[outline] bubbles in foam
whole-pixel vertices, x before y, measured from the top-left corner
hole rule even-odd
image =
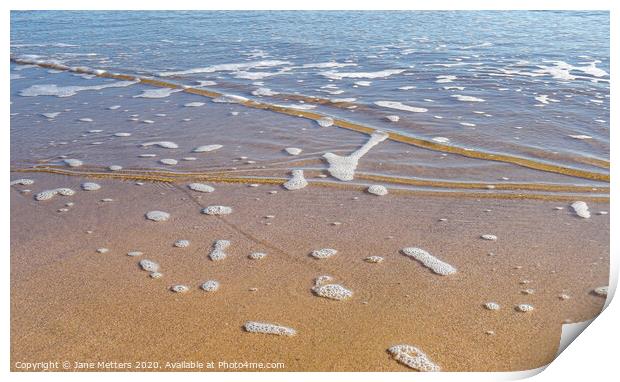
[[[152,146],[156,146],[169,149],[175,149],[179,147],[176,143],[168,141],[159,141],[155,142],[152,142],[142,143],[141,146],[144,147]]]
[[[212,251],[209,256],[212,261],[219,261],[224,259],[228,256],[227,255],[224,251],[226,249],[231,245],[230,241],[226,240],[218,240],[214,242]]]
[[[411,257],[421,263],[426,267],[430,269],[435,273],[444,276],[456,273],[457,271],[454,267],[436,258],[426,251],[420,248],[412,247],[408,247],[403,249],[402,248],[402,253],[407,256]]]
[[[517,311],[525,313],[530,312],[534,310],[534,308],[532,305],[526,304],[520,304],[515,307],[515,308]]]
[[[38,193],[34,195],[35,200],[40,201],[48,200],[53,198],[54,196],[58,195],[67,196],[71,196],[75,194],[75,193],[76,192],[69,188],[55,188],[57,189],[45,190],[43,191]]]
[[[205,145],[197,147],[196,148],[192,150],[192,152],[197,153],[214,151],[215,150],[222,148],[223,146],[219,144],[214,144],[210,145]]]
[[[398,122],[400,119],[400,117],[396,115],[387,115],[389,116],[385,116],[385,119],[391,122]]]
[[[218,290],[220,286],[219,282],[215,280],[208,280],[201,285],[201,289],[207,292],[214,292]]]
[[[185,240],[181,239],[182,240],[177,240],[173,245],[176,247],[183,248],[187,247],[190,245],[190,241],[189,240]]]
[[[353,295],[353,292],[339,284],[323,284],[333,279],[329,276],[319,276],[315,281],[315,285],[311,290],[318,296],[334,300],[345,300],[349,298]]]
[[[150,211],[146,213],[146,218],[153,221],[157,222],[166,221],[170,218],[170,214],[166,212],[154,210],[155,211]]]
[[[303,170],[292,170],[291,173],[292,177],[288,181],[283,184],[284,185],[282,186],[288,190],[298,190],[303,188],[307,186],[309,184],[308,183],[304,177]]]
[[[379,263],[385,260],[383,259],[385,258],[378,256],[370,256],[364,259],[366,262],[373,263]]]
[[[104,254],[109,252],[109,249],[107,248],[98,248],[96,251],[97,253]]]
[[[406,105],[400,102],[390,101],[377,101],[376,100],[375,105],[382,107],[412,112],[417,113],[421,113],[429,111],[427,110],[429,109],[418,107],[417,107]]]
[[[234,95],[224,94],[220,96],[213,99],[212,98],[212,102],[219,103],[243,103],[249,100],[245,97]]]
[[[34,184],[34,180],[28,179],[18,179],[10,182],[10,184],[11,186],[16,185],[30,185]]]
[[[311,252],[311,256],[318,259],[325,259],[331,257],[337,253],[337,250],[329,248],[324,248],[316,250],[315,250]]]
[[[249,321],[244,324],[244,328],[247,332],[254,333],[270,334],[274,335],[283,336],[292,336],[296,334],[296,330],[291,328],[274,324],[261,322]]]
[[[492,241],[497,241],[497,236],[495,235],[488,234],[484,234],[480,236],[482,237],[481,238],[485,240]]]
[[[590,218],[591,216],[589,209],[586,203],[582,201],[577,201],[573,203],[572,202],[571,207],[578,216],[584,218]]]
[[[153,261],[147,259],[143,259],[139,261],[140,268],[141,267],[144,271],[151,272],[156,272],[160,269],[159,264]]]
[[[251,253],[248,257],[253,260],[260,260],[266,257],[266,255],[265,253],[255,252],[253,253]]]
[[[500,305],[495,302],[488,302],[484,304],[485,308],[489,310],[498,310],[500,309]]]
[[[211,186],[206,184],[200,183],[192,183],[188,185],[188,188],[194,191],[206,193],[210,193],[214,191],[215,189]]]
[[[86,182],[81,184],[81,188],[86,191],[95,191],[100,189],[102,187],[98,184],[93,182]]]
[[[185,293],[189,291],[189,287],[185,285],[179,284],[175,285],[174,284],[171,288],[170,286],[170,290],[176,293]]]
[[[383,196],[388,194],[388,190],[384,186],[380,185],[372,185],[368,187],[367,192],[378,196]]]
[[[345,157],[334,154],[330,152],[323,155],[323,158],[328,162],[329,166],[328,170],[331,175],[336,178],[343,181],[348,181],[353,180],[355,171],[357,167],[359,159],[363,157],[371,148],[388,138],[388,134],[382,131],[376,130],[378,131],[373,132],[368,141],[361,147],[350,155]]]
[[[78,167],[83,165],[83,163],[81,160],[75,159],[64,159],[63,162],[70,167]]]
[[[87,86],[60,86],[53,84],[34,85],[21,91],[20,96],[28,97],[43,96],[70,97],[81,91],[96,90],[101,90],[106,88],[119,87],[125,87],[137,83],[137,81],[117,81],[115,82],[107,83],[99,85]]]
[[[441,371],[441,368],[429,359],[427,355],[419,349],[417,347],[405,344],[395,345],[389,348],[388,352],[392,355],[394,359],[410,368],[424,372],[437,372]]]
[[[169,96],[174,93],[182,91],[182,89],[163,88],[160,88],[156,89],[149,89],[143,90],[141,94],[133,96],[133,98],[165,98]]]
[[[227,206],[213,205],[205,208],[200,211],[204,214],[211,215],[227,215],[232,213],[232,208]]]

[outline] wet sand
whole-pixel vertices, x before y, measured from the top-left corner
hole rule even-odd
[[[37,173],[12,173],[11,179],[26,178],[36,180],[33,186],[11,186],[11,361],[73,360],[78,361],[160,361],[161,371],[166,361],[219,361],[284,362],[286,371],[410,371],[392,358],[386,349],[399,343],[417,346],[446,371],[501,371],[534,369],[552,361],[559,343],[562,322],[577,322],[595,317],[605,300],[591,291],[609,282],[609,216],[595,213],[609,210],[609,203],[587,202],[593,214],[589,220],[576,217],[568,202],[437,197],[413,193],[376,196],[358,190],[314,187],[289,192],[278,185],[248,186],[244,184],[208,183],[216,189],[212,194],[188,190],[187,182],[169,183],[124,181]],[[456,274],[441,277],[399,251],[406,247],[420,247],[459,270]],[[316,276],[331,275],[334,281],[353,291],[353,297],[345,301],[326,300],[311,293]],[[268,322],[294,328],[298,334],[292,337],[247,333],[242,327],[246,321]],[[32,194],[21,194],[18,189],[40,190],[66,186],[76,190],[75,196],[59,196],[47,201],[35,201]],[[229,239],[228,258],[216,262],[208,259],[214,240]],[[142,257],[160,263],[163,277],[154,280],[137,265]],[[209,205],[231,206],[234,212],[225,216],[207,216],[199,211]],[[168,222],[147,221],[144,214],[154,209],[171,213]],[[336,248],[339,253],[327,259],[314,259],[309,253],[320,248]],[[220,282],[219,290],[211,293],[198,289],[203,282],[212,279]],[[79,184],[92,180],[103,186],[98,191],[82,191]],[[179,295],[168,290],[177,283],[189,286],[191,291]],[[517,304],[532,304],[534,311],[522,314],[514,309]],[[384,262],[374,264],[363,261],[368,256],[384,256]],[[499,311],[486,310],[482,304],[492,301],[501,305]],[[191,241],[187,249],[172,246],[179,238]],[[254,251],[268,254],[261,261],[247,258]],[[483,234],[497,235],[497,242],[480,239]],[[141,257],[127,257],[129,251],[145,252]],[[98,248],[109,248],[109,253],[96,253]],[[533,295],[522,294],[524,289],[533,289]],[[571,299],[561,300],[559,294],[568,294]]]

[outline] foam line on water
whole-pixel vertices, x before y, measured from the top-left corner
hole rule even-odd
[[[389,132],[389,139],[400,142],[436,151],[456,154],[472,158],[509,163],[537,170],[562,174],[575,177],[609,182],[609,174],[579,169],[573,167],[560,165],[507,154],[494,153],[458,147],[413,137],[395,132]],[[11,61],[16,64],[35,65],[42,67],[79,73],[93,74],[100,77],[131,81],[139,81],[143,84],[176,89],[181,89],[185,92],[215,98],[224,96],[224,94],[205,89],[200,89],[182,86],[171,82],[125,74],[111,73],[103,71],[95,71],[91,69],[71,68],[51,62],[43,62],[36,60],[30,60],[25,58],[11,57]],[[243,100],[236,100],[236,102],[247,107],[272,111],[288,115],[316,120],[327,116],[318,113],[259,102],[248,99]],[[334,126],[367,134],[372,134],[376,129],[356,123],[338,119],[334,119]]]

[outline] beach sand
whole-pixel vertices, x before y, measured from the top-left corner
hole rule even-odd
[[[13,186],[11,192],[11,363],[49,360],[134,362],[157,361],[162,372],[166,362],[194,361],[219,363],[226,362],[284,362],[283,371],[409,371],[386,351],[395,344],[411,344],[421,349],[445,371],[511,371],[537,368],[552,361],[558,346],[563,322],[578,322],[596,317],[605,300],[591,291],[609,283],[609,216],[595,213],[610,208],[608,203],[587,202],[593,214],[589,220],[577,217],[566,202],[423,195],[413,192],[375,196],[359,190],[312,186],[294,192],[268,183],[253,188],[245,184],[208,183],[216,189],[212,194],[191,191],[183,180],[176,183],[124,181],[38,173],[12,173],[11,179],[33,178],[36,186]],[[454,275],[440,276],[399,251],[406,247],[420,247],[458,270]],[[354,293],[345,301],[327,300],[311,293],[315,278],[325,274]],[[246,321],[262,321],[294,328],[298,334],[290,337],[248,333],[242,328]],[[48,201],[34,201],[32,193],[19,193],[19,189],[41,190],[67,186],[77,191],[74,196],[58,196]],[[226,259],[215,262],[208,258],[215,240],[230,240]],[[160,263],[162,278],[153,279],[137,265],[141,258]],[[200,213],[208,205],[232,206],[231,215],[211,216]],[[314,259],[309,253],[320,248],[335,248],[339,253],[327,259]],[[144,218],[152,209],[170,213],[170,220],[156,223]],[[205,292],[198,287],[207,280],[217,280],[221,287],[215,292]],[[103,186],[98,191],[82,191],[79,184],[91,180]],[[189,293],[174,293],[168,289],[177,283],[190,287]],[[517,304],[532,304],[534,310],[525,314],[514,309]],[[191,241],[187,249],[172,246],[179,238]],[[382,256],[385,261],[375,264],[363,261],[368,256]],[[268,254],[261,261],[247,258],[254,251]],[[491,301],[500,304],[498,312],[485,309],[484,304]],[[480,239],[483,234],[497,235],[497,242]],[[145,253],[139,257],[126,256],[131,250]],[[98,253],[97,248],[109,248],[108,253]],[[558,295],[567,294],[570,298],[562,301]]]

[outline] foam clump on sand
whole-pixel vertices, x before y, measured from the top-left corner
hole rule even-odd
[[[303,149],[292,147],[291,147],[283,149],[290,155],[291,155],[295,156],[301,154],[302,150]]]
[[[348,181],[353,180],[359,159],[368,152],[371,148],[388,138],[389,135],[385,132],[376,130],[378,131],[373,132],[368,141],[360,148],[348,156],[344,157],[330,152],[323,155],[323,158],[328,162],[329,166],[328,170],[331,175],[336,178],[343,181]]]
[[[93,182],[86,182],[81,184],[81,188],[86,191],[95,191],[100,189],[102,187],[98,184]]]
[[[226,240],[218,240],[214,242],[212,251],[209,256],[212,261],[219,261],[224,259],[228,256],[227,255],[224,251],[226,249],[231,245],[230,241]]]
[[[197,147],[196,148],[192,150],[192,152],[197,153],[214,151],[215,150],[222,148],[223,146],[219,144],[215,144],[211,145],[205,145]]]
[[[400,102],[390,101],[377,101],[376,100],[375,105],[382,107],[412,112],[419,113],[427,112],[428,110],[429,109],[406,105]]]
[[[146,218],[155,222],[166,221],[170,218],[170,214],[162,211],[158,211],[157,210],[153,211],[150,211],[146,213]]]
[[[200,183],[192,183],[188,185],[188,188],[194,191],[206,193],[210,193],[214,191],[215,189],[211,186],[206,184]]]
[[[420,262],[426,267],[430,269],[435,273],[444,276],[456,273],[457,271],[454,267],[436,258],[426,251],[420,248],[410,247],[402,249],[402,253]]]
[[[201,102],[192,102],[184,104],[184,107],[199,107],[205,105],[205,103]]]
[[[265,253],[255,252],[253,253],[251,253],[248,257],[253,260],[260,260],[266,257],[267,256]]]
[[[153,261],[146,259],[141,259],[139,263],[140,267],[145,271],[150,272],[156,272],[160,269],[159,264]]]
[[[38,193],[34,196],[35,200],[40,201],[48,200],[52,198],[57,195],[67,196],[71,196],[75,194],[75,191],[69,188],[55,188],[57,189],[45,190],[43,191]]]
[[[364,259],[366,262],[373,263],[379,263],[385,260],[383,259],[385,258],[378,256],[370,256]]]
[[[215,280],[208,280],[201,285],[201,289],[208,292],[214,292],[218,290],[220,286],[219,282]]]
[[[171,287],[170,286],[170,290],[176,293],[185,293],[189,291],[189,287],[185,285],[179,284],[178,284]]]
[[[176,159],[164,158],[159,160],[160,163],[166,165],[174,165],[178,164],[178,161]]]
[[[292,178],[287,181],[282,186],[288,190],[298,190],[303,188],[307,186],[308,184],[307,180],[304,177],[303,170],[292,170],[291,172]]]
[[[127,256],[134,257],[135,257],[143,255],[143,252],[139,251],[131,251],[127,253]]]
[[[606,297],[608,293],[608,286],[601,286],[603,287],[598,287],[593,290],[593,291],[596,295]]]
[[[480,237],[484,240],[493,241],[497,241],[497,236],[495,235],[488,234],[484,234]]]
[[[494,302],[488,302],[484,304],[485,308],[489,310],[498,310],[500,309],[500,305]]]
[[[323,117],[316,120],[317,124],[321,127],[329,127],[333,125],[334,123],[334,122],[333,118],[329,117]]]
[[[334,256],[338,251],[334,249],[328,248],[324,248],[316,250],[315,250],[311,252],[311,256],[318,259],[325,259]]]
[[[34,184],[34,180],[28,179],[18,179],[10,182],[10,184],[11,186],[16,185],[30,185]]]
[[[367,192],[378,196],[383,196],[388,194],[388,192],[387,188],[381,185],[372,185],[368,187]]]
[[[227,215],[232,213],[232,208],[228,206],[212,205],[213,206],[208,206],[200,211],[204,214],[211,215]]]
[[[78,167],[83,165],[83,163],[81,160],[75,159],[64,159],[63,161],[67,166],[72,167]]]
[[[530,312],[534,310],[534,308],[532,305],[526,304],[520,304],[515,307],[515,308],[517,311],[525,313]]]
[[[582,201],[577,201],[573,203],[572,202],[571,207],[578,216],[584,218],[590,218],[591,216],[589,209],[586,203]]]
[[[319,276],[315,281],[315,285],[312,290],[317,296],[340,301],[341,300],[345,300],[353,296],[353,292],[339,284],[323,284],[333,279],[329,276]]]
[[[423,372],[437,372],[441,371],[441,367],[431,361],[426,354],[416,347],[405,344],[391,346],[388,351],[393,357],[394,359],[410,368]]]
[[[176,143],[168,141],[155,141],[157,142],[152,142],[142,143],[141,145],[142,147],[157,146],[163,148],[171,149],[175,149],[179,147]]]
[[[189,240],[185,240],[181,239],[182,240],[178,240],[173,244],[175,247],[182,248],[188,247],[190,245],[190,241]]]
[[[270,334],[274,335],[283,336],[292,336],[297,333],[295,329],[287,327],[269,323],[249,321],[244,324],[244,328],[247,332],[254,333]]]

